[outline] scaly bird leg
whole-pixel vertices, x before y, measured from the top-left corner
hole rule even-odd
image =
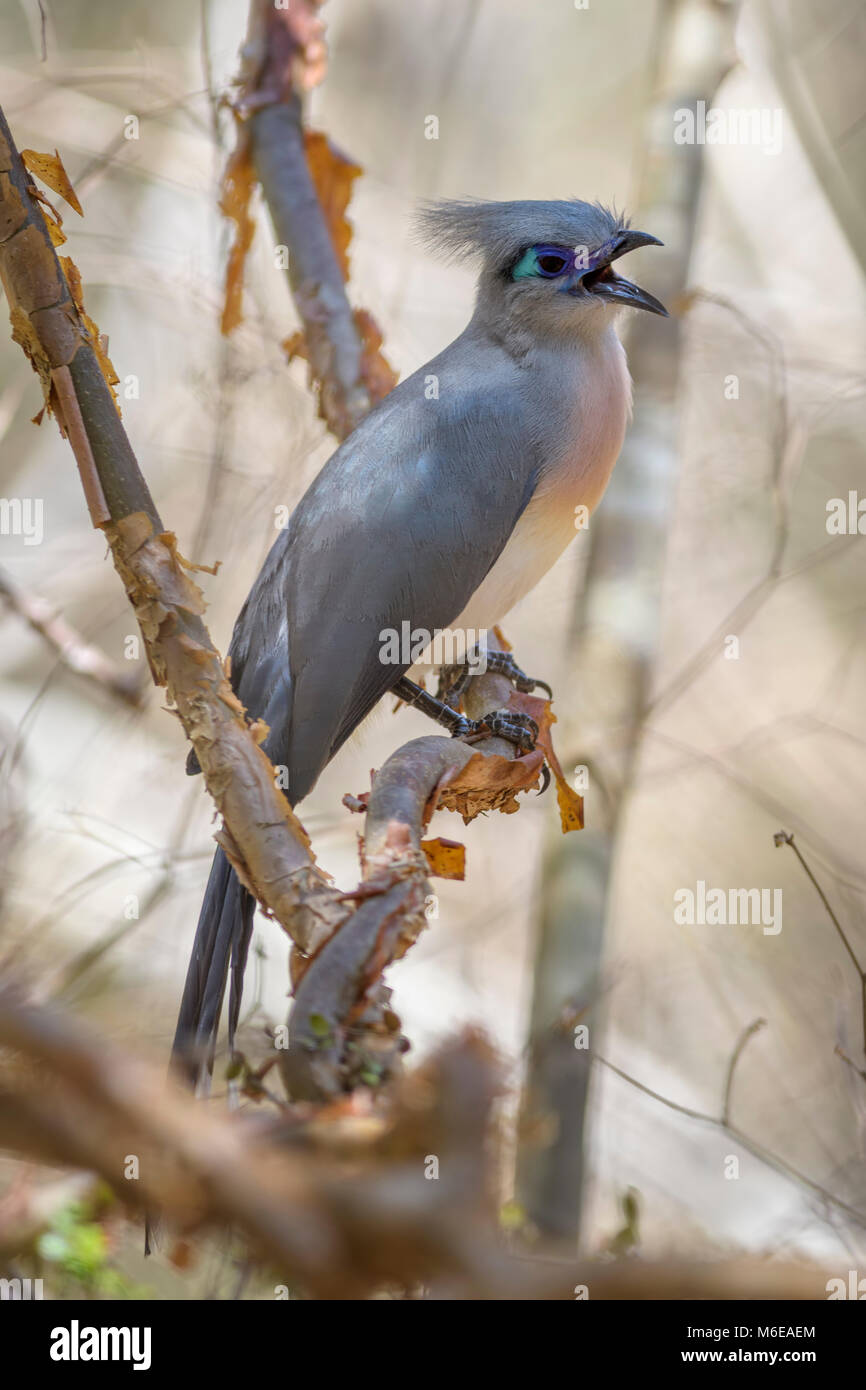
[[[486,671],[504,675],[511,680],[517,690],[522,693],[530,693],[537,687],[542,688],[547,694],[548,698],[553,699],[553,693],[551,687],[544,681],[527,676],[519,667],[510,652],[496,649],[486,651]]]
[[[538,725],[530,716],[505,709],[492,712],[480,720],[473,720],[458,713],[442,700],[435,697],[406,677],[402,677],[391,688],[393,693],[406,703],[417,708],[449,730],[452,737],[466,738],[481,735],[493,735],[502,737],[513,743],[523,752],[533,751],[538,733]]]
[[[441,668],[437,696],[440,701],[454,709],[459,709],[460,700],[473,676],[488,673],[502,674],[512,682],[516,690],[522,693],[530,693],[537,687],[541,687],[552,700],[552,690],[546,682],[527,676],[518,665],[510,653],[502,650],[495,649],[484,652],[486,664],[483,668],[467,663],[460,665]]]

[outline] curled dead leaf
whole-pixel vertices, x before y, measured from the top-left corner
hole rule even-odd
[[[440,808],[457,811],[467,824],[483,811],[499,810],[509,815],[520,809],[516,793],[528,790],[538,784],[544,761],[544,753],[540,747],[514,760],[496,754],[487,755],[481,752],[474,754],[460,770],[449,769],[439,781],[430,799],[430,810]]]
[[[463,844],[440,837],[433,839],[422,841],[420,846],[426,857],[431,874],[442,878],[463,880],[465,876],[465,867],[466,853]]]
[[[63,165],[59,152],[55,149],[54,156],[26,149],[20,151],[22,161],[27,169],[67,202],[70,207],[83,217],[83,210]]]
[[[549,700],[515,691],[509,697],[508,708],[529,715],[539,726],[537,748],[542,750],[556,783],[558,804],[563,834],[584,828],[583,798],[567,783],[553,747],[551,727],[557,721]]]
[[[218,560],[212,565],[202,564],[191,561],[185,558],[177,548],[175,543],[174,552],[178,561],[187,571],[205,573],[216,576],[223,561]],[[172,533],[166,533],[168,536]]]

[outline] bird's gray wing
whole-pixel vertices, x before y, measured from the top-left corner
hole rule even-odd
[[[239,620],[231,648],[236,689],[251,713],[263,716],[273,732],[265,745],[272,759],[288,766],[290,800],[301,800],[338,748],[409,665],[382,662],[383,632],[400,629],[404,621],[431,634],[455,621],[501,552],[533,490],[541,461],[517,393],[455,389],[436,400],[426,400],[421,373],[401,384],[329,460],[292,515],[286,533],[277,540]]]

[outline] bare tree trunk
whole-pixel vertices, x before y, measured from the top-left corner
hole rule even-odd
[[[735,6],[711,6],[702,0],[670,0],[659,16],[634,224],[663,238],[664,252],[653,251],[653,289],[674,312],[667,323],[638,314],[630,327],[627,346],[635,393],[633,422],[607,494],[590,525],[587,569],[570,636],[573,662],[564,686],[577,695],[559,716],[576,764],[588,767],[587,829],[575,836],[550,835],[545,852],[516,1180],[516,1197],[532,1226],[547,1237],[573,1242],[579,1238],[590,1067],[598,1019],[597,1005],[617,829],[628,790],[657,640],[661,583],[676,462],[675,409],[680,337],[675,301],[686,285],[701,174],[701,146],[674,144],[674,110],[710,97],[724,75],[731,47]]]

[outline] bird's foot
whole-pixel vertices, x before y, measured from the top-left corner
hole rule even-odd
[[[537,723],[530,716],[506,709],[492,712],[479,720],[472,720],[465,716],[458,716],[458,725],[452,728],[452,737],[472,739],[479,736],[494,736],[503,738],[515,744],[522,753],[531,752],[535,747],[539,731]]]
[[[486,657],[486,671],[504,675],[513,682],[516,690],[522,693],[531,693],[535,688],[539,687],[546,691],[548,698],[553,698],[552,688],[544,681],[527,676],[517,664],[510,652],[498,650],[487,650]]]
[[[457,712],[444,701],[432,695],[406,677],[402,677],[392,688],[393,693],[406,703],[414,706],[448,729],[452,737],[473,739],[477,737],[498,736],[512,742],[524,753],[534,749],[539,730],[537,723],[528,715],[507,709],[492,712],[480,720],[474,720]]]
[[[454,710],[459,710],[462,697],[466,690],[472,677],[473,671],[467,662],[463,664],[445,667],[440,669],[437,691],[437,698],[444,704]]]
[[[505,675],[520,693],[530,693],[540,686],[547,694],[548,698],[553,698],[551,687],[544,681],[527,676],[517,664],[511,653],[497,649],[484,652],[485,662],[483,669],[466,663],[461,665],[441,668],[437,697],[442,703],[455,710],[459,708],[462,697],[473,676],[489,673]]]
[[[480,720],[473,720],[457,712],[442,700],[435,697],[406,677],[402,677],[392,688],[392,692],[405,703],[416,707],[450,731],[452,737],[471,740],[493,736],[501,737],[515,744],[521,754],[534,751],[539,731],[537,723],[528,715],[507,709],[494,711]],[[550,774],[546,761],[541,768],[543,781],[539,794],[543,793],[550,784]]]

